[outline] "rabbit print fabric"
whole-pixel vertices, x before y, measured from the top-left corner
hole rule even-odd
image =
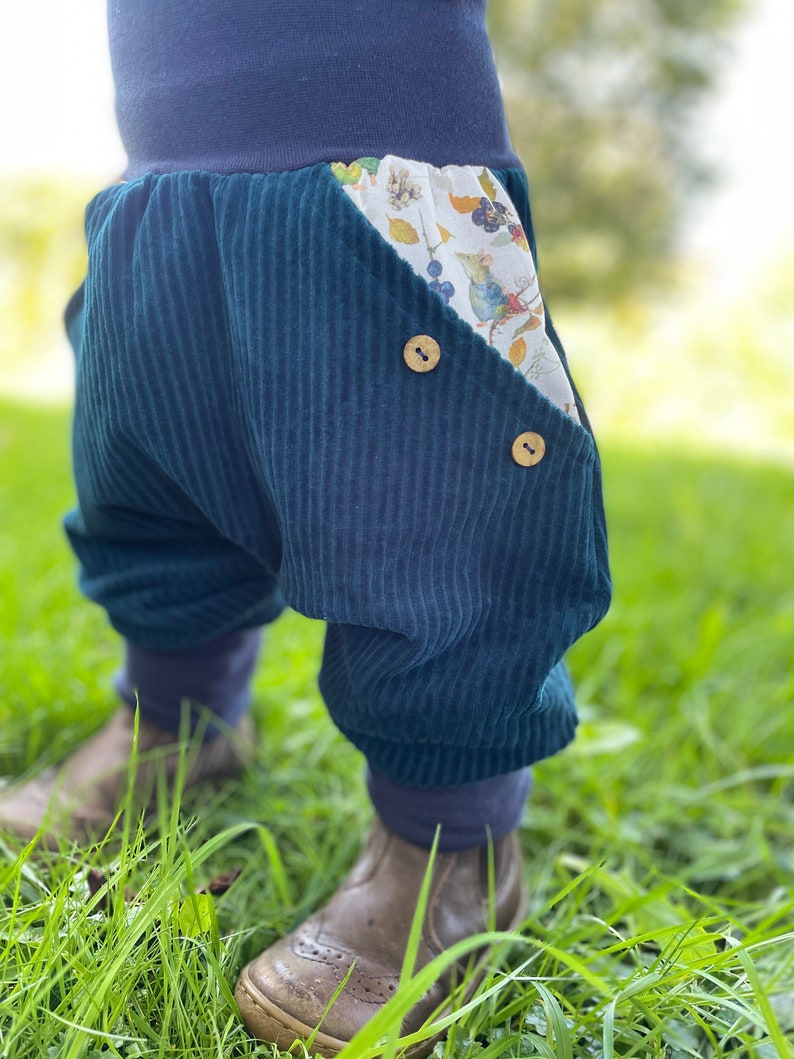
[[[330,166],[348,196],[377,230],[446,303],[545,396],[578,423],[579,419],[569,380],[545,328],[545,314],[532,254],[517,212],[505,189],[489,169],[457,166],[434,167],[425,163],[387,155],[384,159],[362,158],[348,165],[337,161]]]

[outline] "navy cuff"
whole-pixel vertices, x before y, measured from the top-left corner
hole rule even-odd
[[[234,727],[247,708],[250,698],[250,683],[255,668],[261,637],[261,628],[236,630],[201,646],[177,652],[164,652],[144,649],[126,640],[126,655],[124,668],[116,677],[115,686],[119,696],[133,709],[138,706],[143,717],[165,730],[179,732],[183,703],[190,702],[191,732],[206,717],[207,710],[226,726]],[[210,721],[205,731],[205,738],[216,736],[220,730]]]
[[[438,848],[440,852],[450,852],[487,844],[489,838],[497,839],[516,829],[520,824],[531,786],[531,771],[528,767],[468,784],[451,787],[410,787],[397,782],[367,766],[367,783],[373,806],[384,823],[406,841],[428,848],[432,846],[437,826],[441,826]]]

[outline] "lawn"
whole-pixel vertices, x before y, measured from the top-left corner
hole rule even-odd
[[[616,597],[608,618],[569,654],[581,704],[581,733],[574,747],[539,767],[522,831],[531,901],[524,929],[435,1053],[453,1059],[494,1059],[501,1056],[589,1057],[793,1057],[794,1028],[794,588],[791,575],[794,528],[794,474],[783,467],[694,456],[658,443],[644,450],[615,441],[603,451]],[[330,894],[355,856],[368,816],[360,756],[337,735],[326,717],[315,686],[323,626],[289,613],[273,627],[256,681],[253,711],[261,736],[255,764],[225,792],[192,798],[153,835],[127,831],[120,845],[46,861],[0,840],[0,1056],[4,1059],[276,1056],[272,1047],[253,1042],[237,1019],[230,991],[241,965]],[[70,501],[67,412],[3,404],[0,412],[0,774],[11,775],[58,756],[98,725],[115,706],[109,687],[119,650],[100,613],[77,596],[72,562],[57,525]],[[212,878],[234,868],[241,874],[223,895],[189,897]]]

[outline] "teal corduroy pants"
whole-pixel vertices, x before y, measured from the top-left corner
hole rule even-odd
[[[68,536],[81,565],[81,587],[129,642],[151,651],[178,652],[275,619],[285,604],[328,625],[319,686],[334,720],[376,769],[406,785],[452,786],[508,772],[556,752],[572,738],[576,720],[572,690],[561,660],[566,649],[606,613],[610,590],[598,454],[591,433],[549,402],[415,275],[350,202],[325,164],[293,172],[225,175],[193,172],[146,176],[103,191],[87,208],[88,276],[66,317],[78,361],[73,445],[78,507],[65,518]],[[511,169],[498,173],[532,237],[525,174]]]

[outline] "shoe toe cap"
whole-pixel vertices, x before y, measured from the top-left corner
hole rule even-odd
[[[285,1047],[286,1036],[292,1034],[287,1046],[298,1037],[303,1039],[320,1024],[321,1030],[317,1040],[330,1038],[340,1047],[352,1038],[391,997],[397,990],[398,976],[389,969],[366,957],[353,954],[332,938],[317,938],[311,931],[298,930],[275,944],[244,969],[238,983],[238,1002],[247,1025],[259,1037]]]

